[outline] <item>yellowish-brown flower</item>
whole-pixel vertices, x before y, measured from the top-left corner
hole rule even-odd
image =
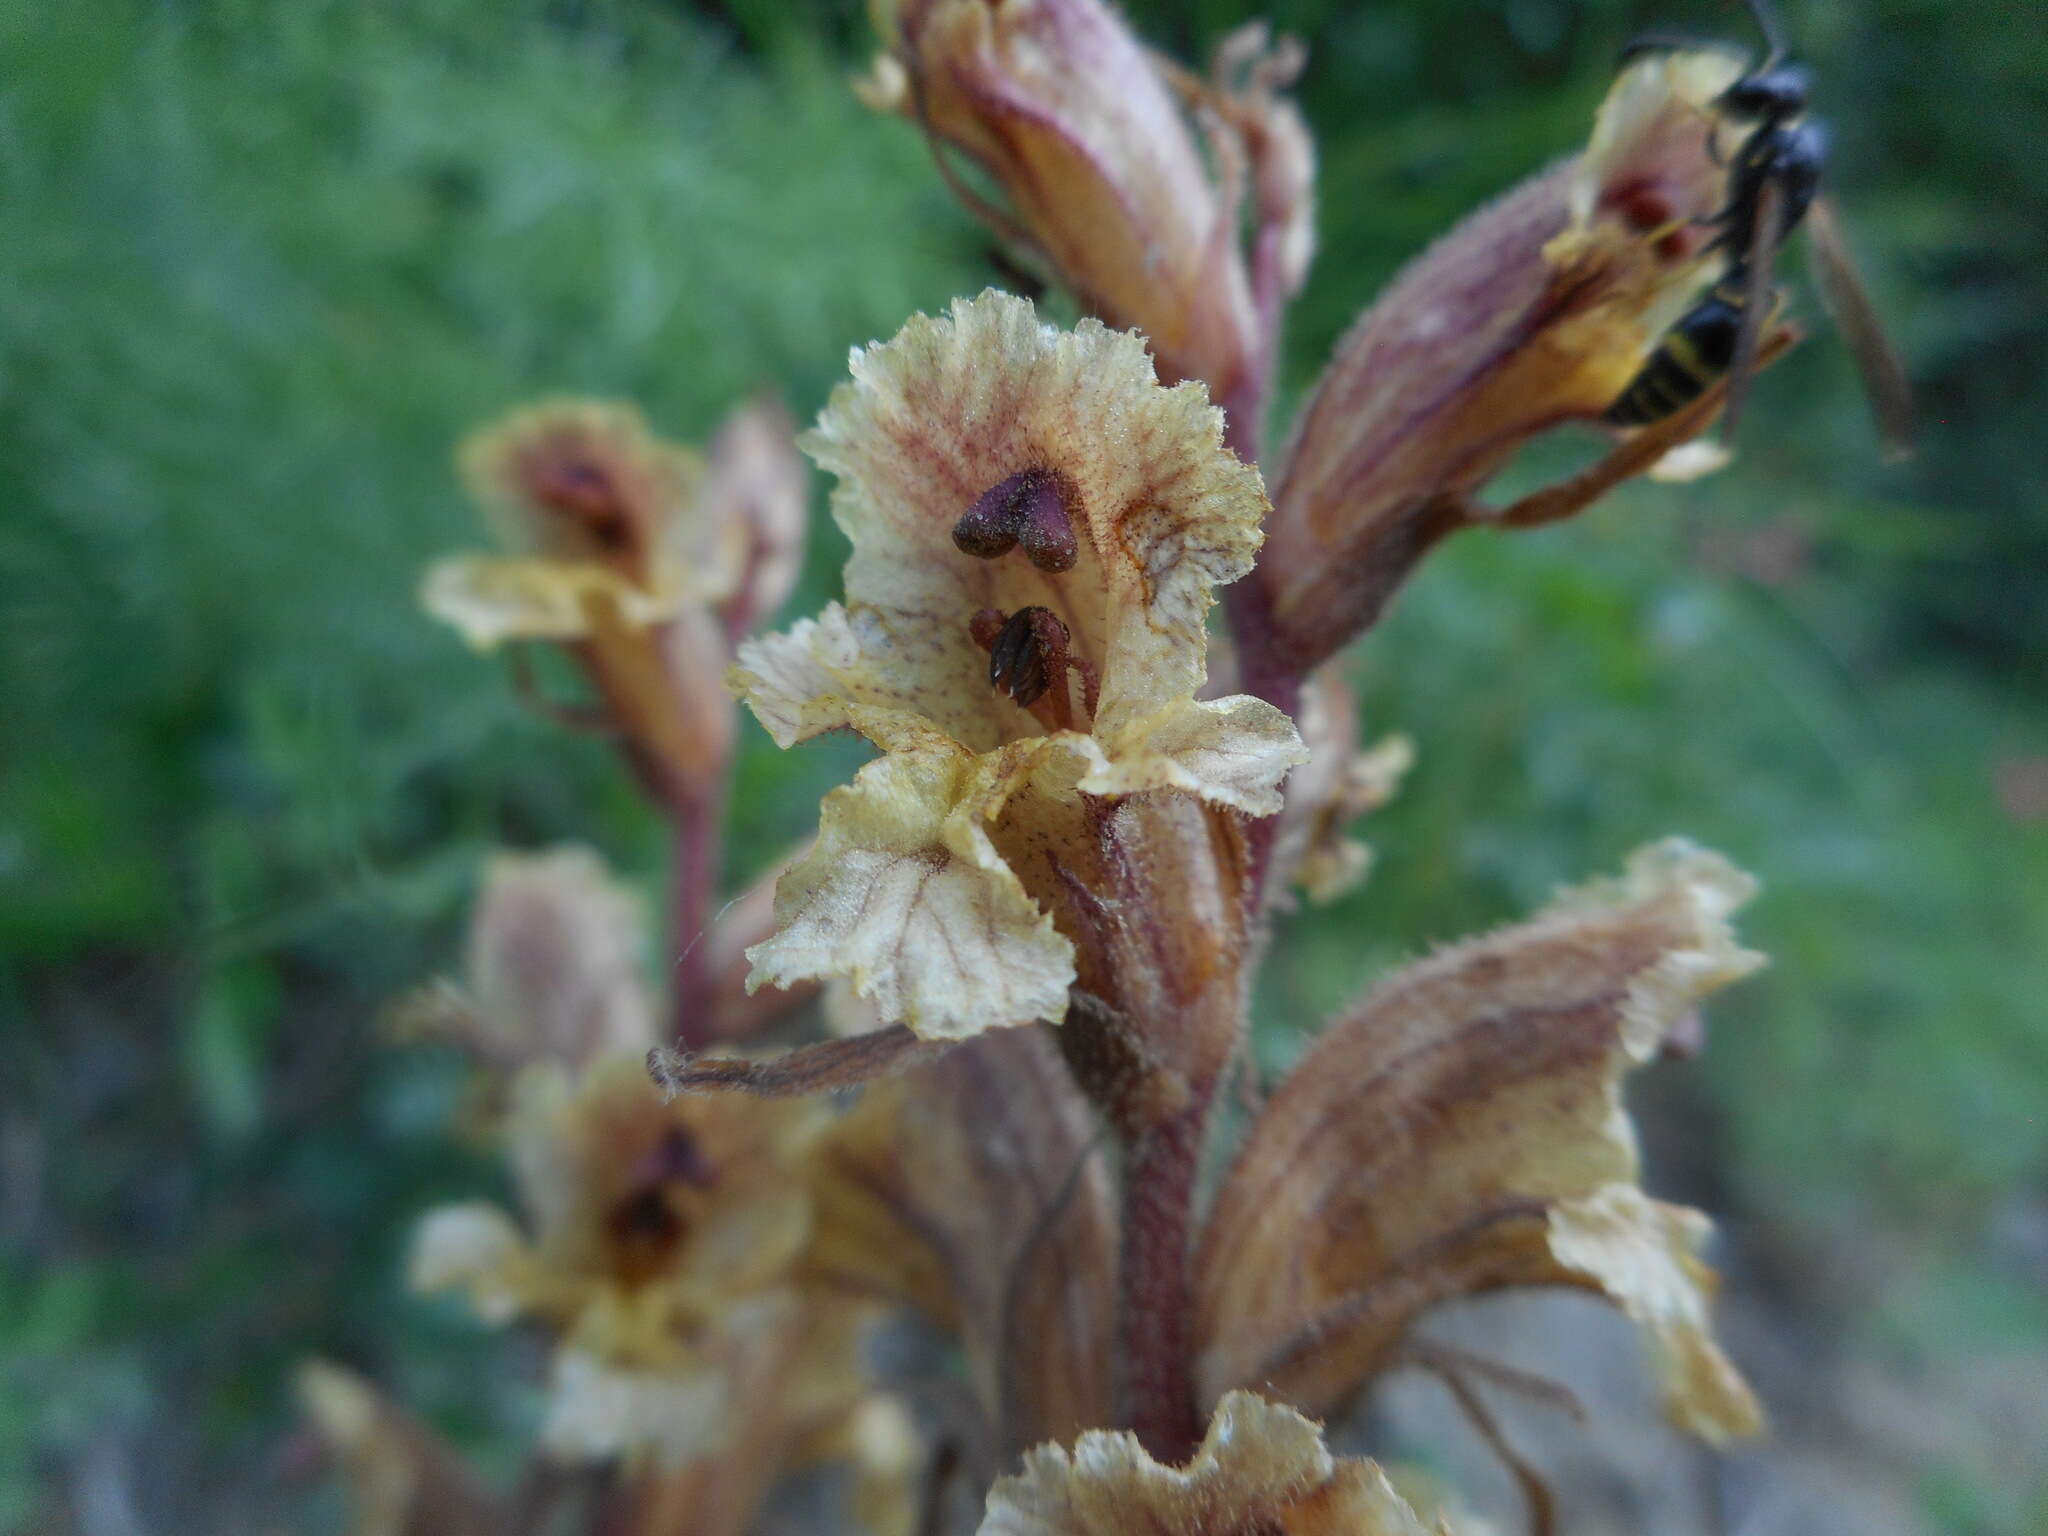
[[[1605,1295],[1638,1323],[1648,1341],[1672,1421],[1715,1443],[1757,1430],[1761,1415],[1745,1383],[1714,1341],[1707,1316],[1714,1278],[1697,1256],[1709,1225],[1699,1213],[1654,1201],[1641,1192],[1635,1134],[1622,1102],[1622,1080],[1689,1020],[1704,997],[1762,963],[1736,943],[1727,920],[1754,884],[1717,856],[1673,840],[1638,852],[1624,877],[1565,894],[1532,921],[1451,948],[1396,973],[1321,1037],[1267,1102],[1219,1193],[1195,1263],[1201,1384],[1209,1399],[1249,1384],[1319,1412],[1339,1403],[1390,1361],[1421,1311],[1438,1302],[1514,1286],[1569,1286]]]
[[[1585,152],[1539,175],[1468,219],[1410,264],[1347,334],[1303,413],[1278,484],[1260,580],[1273,645],[1301,672],[1368,623],[1421,556],[1449,532],[1490,519],[1472,497],[1529,438],[1567,421],[1599,419],[1726,258],[1711,248],[1711,220],[1727,201],[1729,136],[1714,106],[1741,66],[1724,52],[1682,51],[1647,54],[1626,67],[1604,102]],[[1639,464],[1618,455],[1616,470],[1527,515],[1530,522],[1561,516],[1657,460],[1654,452]],[[1696,434],[1710,419],[1718,395],[1672,421],[1670,430]],[[1663,427],[1635,434],[1663,438]]]
[[[632,405],[588,400],[560,400],[525,409],[472,437],[460,450],[459,462],[471,493],[494,519],[506,554],[452,556],[429,569],[423,596],[427,607],[481,649],[512,639],[573,639],[588,636],[602,616],[635,627],[671,618],[684,602],[721,596],[736,578],[729,531],[697,515],[697,493],[705,470],[699,455],[655,437]]]
[[[999,1479],[991,1491],[979,1536],[1242,1536],[1432,1536],[1428,1529],[1372,1461],[1333,1457],[1317,1424],[1286,1407],[1241,1390],[1224,1396],[1192,1461],[1184,1467],[1160,1465],[1131,1434],[1097,1431],[1082,1434],[1071,1450],[1050,1444],[1028,1454],[1021,1475]]]
[[[1117,1243],[1106,1159],[1092,1146],[1098,1125],[1047,1030],[1003,1030],[969,1042],[925,1068],[868,1088],[858,1106],[818,1139],[812,1154],[817,1229],[806,1260],[806,1270],[834,1287],[908,1306],[960,1341],[969,1380],[999,1458],[1005,1459],[1044,1439],[1067,1439],[1111,1415],[1111,1327]]]
[[[421,1289],[461,1288],[489,1320],[529,1318],[546,1324],[559,1342],[547,1442],[562,1454],[607,1454],[649,1448],[673,1462],[710,1448],[725,1417],[734,1362],[757,1336],[786,1328],[787,1283],[810,1232],[810,1200],[798,1174],[804,1148],[824,1123],[820,1106],[802,1103],[752,1105],[722,1098],[663,1099],[637,1054],[599,1057],[578,1077],[554,1062],[530,1066],[515,1079],[505,1132],[525,1221],[483,1202],[442,1207],[422,1220],[411,1260],[412,1279]]]
[[[732,682],[781,745],[851,726],[886,754],[825,800],[817,843],[778,886],[778,934],[751,950],[756,986],[842,976],[884,1016],[934,1038],[1062,1016],[1075,972],[1074,943],[1052,921],[1070,881],[1090,878],[1092,802],[1149,789],[1177,790],[1255,816],[1278,810],[1280,779],[1304,754],[1290,721],[1251,697],[1197,700],[1206,672],[1205,620],[1215,588],[1250,569],[1265,505],[1258,474],[1221,447],[1221,420],[1199,385],[1159,386],[1142,339],[1086,321],[1069,334],[1040,323],[1028,302],[990,291],[939,318],[915,317],[892,342],[863,349],[804,447],[839,480],[833,511],[852,543],[844,605],[742,648]]]
[[[795,1102],[758,1106],[714,1097],[665,1100],[638,1055],[599,1057],[579,1077],[549,1062],[530,1067],[515,1081],[505,1134],[526,1224],[486,1204],[446,1207],[425,1218],[413,1255],[413,1276],[422,1288],[464,1287],[488,1317],[530,1316],[552,1323],[567,1342],[608,1358],[657,1365],[676,1357],[694,1327],[771,1285],[788,1270],[809,1232],[809,1201],[795,1174],[804,1146],[823,1124],[820,1106]]]

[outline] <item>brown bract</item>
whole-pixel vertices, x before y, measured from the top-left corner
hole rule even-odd
[[[968,199],[1007,238],[1041,252],[1091,312],[1114,327],[1145,331],[1168,377],[1204,379],[1220,399],[1257,365],[1260,327],[1237,233],[1245,154],[1233,139],[1227,176],[1212,175],[1178,96],[1122,20],[1103,0],[874,0],[875,21],[889,48],[862,91],[869,104],[912,117],[932,136],[936,153],[963,153],[987,173],[1003,194],[1002,208]]]
[[[1644,1329],[1674,1422],[1715,1442],[1759,1427],[1757,1404],[1708,1331],[1712,1275],[1696,1257],[1708,1224],[1698,1213],[1650,1201],[1638,1187],[1638,1148],[1621,1099],[1621,1083],[1708,994],[1762,963],[1735,943],[1726,920],[1754,886],[1719,857],[1674,840],[1638,852],[1624,877],[1566,894],[1531,922],[1453,947],[1395,974],[1317,1041],[1266,1103],[1219,1195],[1196,1260],[1200,1381],[1207,1399],[1246,1385],[1325,1412],[1385,1366],[1420,1313],[1434,1303],[1514,1285],[1570,1285],[1607,1295]]]
[[[1607,96],[1585,153],[1542,173],[1466,220],[1408,266],[1346,335],[1302,415],[1279,482],[1259,574],[1279,650],[1300,670],[1323,658],[1368,622],[1432,542],[1465,521],[1466,507],[1446,502],[1477,490],[1530,437],[1566,421],[1596,419],[1625,388],[1667,327],[1683,313],[1725,258],[1706,249],[1712,232],[1703,226],[1727,201],[1727,170],[1714,159],[1714,99],[1739,73],[1739,62],[1720,52],[1681,52],[1646,55],[1628,67]]]
[[[1342,1536],[1432,1536],[1372,1461],[1333,1458],[1316,1423],[1248,1392],[1232,1392],[1218,1405],[1205,1438],[1187,1466],[1161,1465],[1129,1434],[1096,1430],[1082,1435],[1071,1449],[1046,1445],[1027,1455],[1021,1474],[996,1481],[978,1536]]]
[[[1003,1031],[961,1046],[934,1065],[870,1089],[854,1111],[819,1140],[812,1157],[817,1215],[807,1269],[831,1284],[912,1307],[962,1340],[976,1396],[1002,1460],[1043,1439],[1063,1439],[1108,1420],[1115,1230],[1105,1158],[1098,1149],[1095,1122],[1044,1030]]]

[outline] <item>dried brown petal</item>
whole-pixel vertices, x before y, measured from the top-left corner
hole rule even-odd
[[[1532,921],[1452,948],[1398,972],[1318,1040],[1266,1104],[1220,1193],[1196,1262],[1200,1379],[1209,1397],[1254,1382],[1316,1411],[1340,1401],[1383,1366],[1420,1310],[1436,1302],[1508,1286],[1558,1283],[1603,1291],[1644,1323],[1661,1358],[1675,1418],[1705,1432],[1740,1433],[1755,1426],[1754,1404],[1704,1329],[1703,1271],[1690,1254],[1704,1219],[1669,1216],[1639,1196],[1635,1138],[1621,1101],[1621,1082],[1708,993],[1756,968],[1761,958],[1736,946],[1726,916],[1752,892],[1752,883],[1716,856],[1674,841],[1638,852],[1624,878],[1569,893]],[[1639,1212],[1645,1225],[1618,1233],[1616,1211]]]
[[[1115,1269],[1114,1216],[1094,1118],[1072,1084],[1044,1028],[999,1031],[961,1045],[937,1064],[875,1088],[819,1145],[813,1266],[825,1280],[913,1306],[963,1340],[977,1393],[1008,1451],[1109,1421],[1110,1315]]]

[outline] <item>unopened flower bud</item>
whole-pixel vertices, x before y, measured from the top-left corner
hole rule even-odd
[[[1144,331],[1166,379],[1201,378],[1221,401],[1264,366],[1265,332],[1239,238],[1239,201],[1252,152],[1236,122],[1200,101],[1214,154],[1206,158],[1182,101],[1184,82],[1167,78],[1118,15],[1099,0],[875,0],[876,21],[890,48],[862,89],[864,100],[915,119],[944,153],[957,150],[984,169],[1000,189],[1005,205],[998,208],[961,189],[964,199],[1006,239],[1041,254],[1089,310],[1112,326]]]

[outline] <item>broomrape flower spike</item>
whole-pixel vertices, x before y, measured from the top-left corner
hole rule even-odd
[[[802,446],[839,479],[832,510],[852,543],[844,605],[742,647],[730,681],[780,745],[851,727],[886,754],[825,800],[817,843],[777,887],[778,933],[750,950],[754,987],[841,976],[883,1017],[933,1039],[1063,1016],[1075,970],[1074,942],[1054,925],[1066,873],[1092,857],[1091,800],[1168,789],[1257,817],[1279,810],[1281,779],[1305,754],[1290,720],[1248,696],[1198,701],[1206,673],[1206,616],[1216,588],[1250,570],[1266,505],[1258,474],[1222,447],[1222,421],[1200,385],[1160,386],[1142,338],[1087,321],[1068,334],[1039,322],[1029,302],[991,291],[939,318],[916,316],[893,341],[854,352],[851,372]]]

